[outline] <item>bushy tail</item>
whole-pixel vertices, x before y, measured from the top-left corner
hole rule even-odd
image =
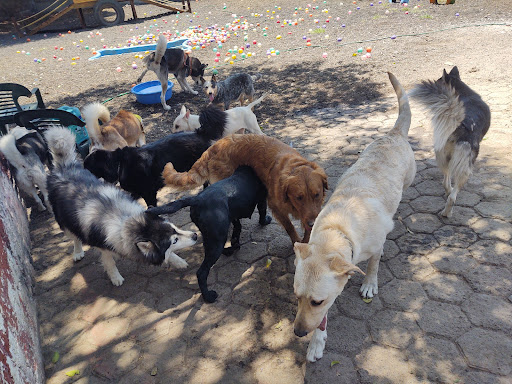
[[[72,165],[79,162],[75,148],[76,137],[71,131],[63,127],[51,127],[44,132],[44,135],[53,158],[53,165],[62,167]]]
[[[16,136],[10,133],[5,135],[0,138],[0,151],[6,158],[11,165],[17,169],[29,169],[30,165],[26,161],[23,156],[19,151],[16,146]]]
[[[101,129],[98,120],[101,120],[104,124],[110,122],[110,115],[109,111],[103,104],[97,103],[89,104],[82,108],[82,116],[86,124],[86,129],[91,140],[93,145],[101,145]]]
[[[465,111],[464,104],[459,99],[456,90],[449,84],[443,81],[424,81],[416,86],[408,93],[411,97],[419,102],[432,113],[432,123],[434,130],[434,149],[438,151],[442,150],[449,137],[463,121],[465,117]]]
[[[200,112],[199,119],[200,127],[195,130],[197,134],[206,138],[210,140],[217,140],[222,138],[225,128],[227,124],[227,113],[215,107],[210,107]]]
[[[158,39],[158,40],[155,52],[155,64],[160,65],[161,60],[164,55],[167,48],[167,39],[164,35],[160,35]]]
[[[392,131],[394,130],[399,131],[401,135],[407,138],[409,129],[411,124],[411,112],[407,95],[403,88],[398,80],[392,73],[388,72],[388,76],[395,91],[398,99],[399,105],[399,114],[394,127]]]
[[[450,174],[454,183],[460,188],[464,185],[469,178],[472,172],[472,165],[474,161],[473,153],[470,144],[467,142],[459,142],[461,143],[456,143],[451,159],[448,166]]]
[[[167,204],[159,207],[153,207],[148,209],[147,211],[154,214],[158,215],[165,214],[172,214],[176,212],[185,207],[187,207],[193,204],[195,196],[189,196],[191,197],[186,197]]]
[[[207,165],[210,156],[209,149],[203,153],[203,154],[196,162],[188,172],[182,172],[180,173],[175,170],[172,163],[167,163],[163,171],[162,176],[166,185],[174,191],[182,191],[189,190],[202,185],[209,179],[209,174]]]
[[[251,75],[252,80],[260,80],[258,79],[262,78],[262,74],[258,73],[254,75]]]
[[[264,98],[268,96],[268,93],[266,93],[261,96],[261,97],[246,106],[252,110],[254,106],[258,105]]]

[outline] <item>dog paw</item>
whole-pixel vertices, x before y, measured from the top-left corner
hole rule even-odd
[[[198,91],[193,90],[190,92],[194,95],[197,95],[198,93]]]
[[[113,275],[114,276],[110,276],[111,281],[114,286],[120,286],[123,284],[124,280],[124,279],[117,270]]]
[[[164,262],[163,263],[164,266],[171,266],[177,269],[184,269],[188,268],[188,263],[183,259],[174,253],[175,252],[169,252],[171,253],[166,253]]]
[[[371,298],[375,295],[378,294],[378,286],[376,282],[364,282],[361,287],[360,289],[360,293],[363,298]]]
[[[81,258],[82,260],[84,256],[84,252],[83,250],[79,253],[77,253],[73,254],[73,261],[75,261],[76,262],[81,260]]]
[[[166,105],[163,105],[164,110],[171,110],[171,107],[169,105],[165,104]]]
[[[448,209],[444,209],[441,213],[441,215],[445,217],[450,218],[452,217],[452,209],[446,210]]]
[[[223,255],[230,256],[234,254],[234,253],[240,249],[240,245],[239,244],[235,244],[230,247],[224,248],[222,252]]]
[[[211,303],[215,302],[218,296],[217,292],[213,290],[210,290],[205,293],[203,293],[203,298],[205,301],[206,302]]]
[[[326,337],[327,339],[326,331],[319,331],[320,335],[317,335],[315,330],[315,333],[308,346],[306,357],[308,362],[315,362],[323,357],[323,352],[325,347]],[[325,335],[321,334],[325,332]]]
[[[268,215],[263,218],[260,217],[260,219],[259,224],[263,226],[266,225],[270,224],[272,220],[271,216]]]

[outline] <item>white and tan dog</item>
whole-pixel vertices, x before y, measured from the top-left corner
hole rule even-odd
[[[362,296],[370,298],[378,293],[377,274],[380,260],[387,234],[393,229],[393,218],[402,197],[402,193],[412,182],[415,176],[416,168],[413,152],[407,138],[411,120],[411,115],[407,95],[394,75],[389,72],[389,77],[398,97],[399,105],[399,115],[394,127],[387,135],[372,142],[363,152],[358,160],[340,179],[337,187],[330,199],[317,217],[308,244],[295,243],[296,267],[294,282],[294,290],[298,300],[298,311],[294,324],[294,331],[297,336],[302,337],[315,330],[307,351],[307,361],[314,362],[322,357],[326,339],[327,313],[337,297],[343,290],[350,276],[357,272],[364,273],[355,265],[365,260],[369,260],[365,279],[360,290]]]

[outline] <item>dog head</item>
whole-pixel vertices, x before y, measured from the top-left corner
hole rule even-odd
[[[90,153],[84,160],[84,168],[88,170],[98,178],[103,178],[106,182],[113,183],[117,182],[119,178],[119,167],[121,156],[121,148],[114,151],[101,150],[101,149]]]
[[[194,81],[196,85],[200,85],[201,86],[205,83],[204,74],[204,70],[207,68],[208,64],[203,64],[196,58],[192,58],[190,59],[191,71],[191,76]]]
[[[349,242],[338,244],[334,249],[327,239],[322,239],[328,241],[316,244],[295,243],[294,250],[296,255],[295,262],[296,267],[294,279],[294,292],[298,300],[298,311],[294,323],[294,332],[298,337],[302,337],[319,327],[323,332],[326,327],[327,313],[337,297],[343,290],[350,277],[357,272],[363,273],[358,267],[346,261],[352,254],[352,249]]]
[[[165,255],[168,250],[173,251],[194,245],[196,243],[198,236],[196,232],[182,230],[155,214],[146,211],[133,222],[134,227],[130,233],[134,236],[134,244],[140,256],[146,261],[152,264],[159,265],[165,260]]]
[[[327,176],[322,168],[311,162],[306,163],[294,168],[292,172],[284,178],[282,183],[284,196],[283,197],[284,201],[291,205],[297,216],[306,230],[311,230],[315,220],[319,213],[325,196],[325,190],[328,190]]]
[[[179,114],[174,121],[171,130],[172,133],[188,131],[191,131],[189,123],[190,111],[183,105]]]
[[[215,98],[217,94],[218,90],[217,85],[217,80],[216,75],[212,75],[211,79],[210,81],[206,81],[203,86],[205,94],[209,99],[211,103]]]

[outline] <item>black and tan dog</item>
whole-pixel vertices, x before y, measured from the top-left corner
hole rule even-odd
[[[167,49],[167,40],[164,35],[160,35],[157,44],[156,50],[152,53],[144,58],[146,68],[136,82],[140,82],[149,69],[155,72],[162,86],[161,101],[163,106],[166,111],[172,109],[166,104],[165,95],[168,85],[168,77],[169,73],[173,73],[183,90],[197,96],[198,92],[193,90],[191,86],[186,81],[186,77],[191,76],[197,85],[202,85],[205,81],[203,77],[207,64],[203,64],[196,58],[190,57],[184,50],[177,48],[171,48]]]

